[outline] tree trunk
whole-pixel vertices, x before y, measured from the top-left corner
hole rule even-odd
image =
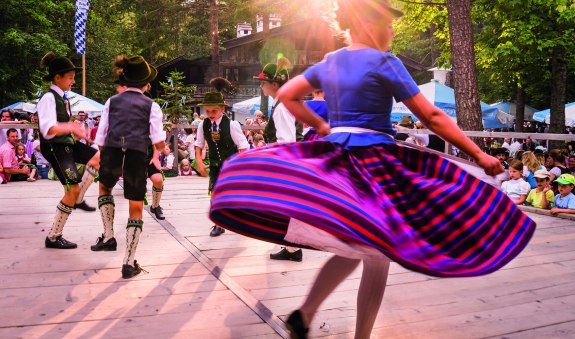
[[[211,67],[212,77],[216,77],[220,75],[219,64],[219,43],[218,36],[219,32],[218,19],[218,11],[217,0],[210,0],[209,4],[210,12],[210,30],[212,35],[211,40],[211,53],[212,65]]]
[[[447,0],[450,40],[450,44],[453,72],[458,125],[465,131],[479,131],[483,130],[483,126],[478,87],[473,41],[473,35],[471,17],[471,0]],[[485,144],[482,138],[474,138],[474,142],[476,142],[480,148],[485,149]]]
[[[523,132],[524,129],[523,126],[525,118],[525,93],[523,89],[519,87],[518,86],[516,93],[516,100],[515,105],[516,105],[515,128],[514,132]]]
[[[551,65],[552,78],[551,81],[552,85],[551,92],[550,115],[550,127],[549,132],[552,133],[560,134],[565,132],[565,102],[567,73],[567,68],[565,58],[566,54],[564,46],[555,46],[552,52]],[[561,142],[557,141],[550,141],[550,148],[558,148],[561,146]]]

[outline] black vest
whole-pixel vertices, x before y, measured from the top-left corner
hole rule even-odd
[[[219,167],[224,161],[237,152],[237,148],[231,136],[230,120],[227,116],[223,115],[218,130],[220,140],[218,141],[214,140],[212,134],[212,123],[209,119],[205,119],[203,123],[203,129],[204,137],[209,147],[209,151],[210,167],[214,166]]]
[[[267,143],[273,143],[277,142],[277,134],[276,136],[277,131],[273,117],[276,108],[279,103],[278,101],[272,108],[270,116],[266,125],[264,129],[264,137]],[[303,130],[303,125],[296,120],[295,124],[296,128],[296,141],[304,141]]]
[[[57,122],[61,123],[65,123],[70,121],[70,115],[67,108],[66,103],[62,97],[55,91],[50,89],[42,95],[42,97],[48,93],[52,93],[54,97],[56,106],[56,114]],[[42,131],[40,131],[39,135],[41,143],[66,144],[74,144],[74,140],[71,134],[67,134],[61,135],[56,136],[51,139],[45,139],[42,134]],[[40,114],[38,119],[41,119]]]
[[[150,121],[151,109],[153,101],[149,98],[141,93],[132,91],[125,91],[110,98],[109,108],[108,129],[105,145],[107,147],[123,148],[147,153],[147,142],[150,137]]]

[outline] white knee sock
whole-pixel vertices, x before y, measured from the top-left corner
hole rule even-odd
[[[135,219],[129,218],[126,229],[126,250],[124,260],[124,264],[133,266],[134,264],[135,255],[140,236],[142,232],[143,223],[143,219]]]
[[[62,235],[63,229],[66,222],[69,216],[73,212],[73,207],[67,205],[60,201],[59,205],[58,203],[56,214],[53,221],[53,224],[48,236],[49,240],[55,241],[58,236]]]
[[[115,214],[115,208],[114,199],[112,195],[103,195],[98,197],[98,204],[100,211],[102,219],[104,229],[103,238],[104,242],[114,237],[113,223]]]
[[[152,186],[152,207],[155,208],[159,206],[161,197],[163,191],[163,187],[157,188],[154,186]]]

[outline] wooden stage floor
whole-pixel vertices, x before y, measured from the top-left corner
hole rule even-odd
[[[269,253],[277,250],[276,246],[228,232],[217,238],[209,238],[207,179],[196,177],[167,178],[161,204],[168,219],[159,223],[146,211],[143,232],[136,259],[149,272],[128,280],[122,279],[120,270],[125,248],[125,228],[128,207],[120,186],[114,190],[116,206],[115,230],[119,245],[117,252],[91,252],[89,248],[103,230],[99,212],[75,211],[70,217],[64,231],[64,237],[79,244],[76,250],[53,250],[44,248],[44,239],[48,232],[62,191],[60,183],[44,180],[33,183],[11,183],[0,187],[0,338],[128,338],[286,338],[283,321],[303,300],[317,271],[331,254],[305,250],[302,263],[269,260]],[[538,224],[536,235],[525,251],[502,270],[484,277],[457,279],[438,279],[409,271],[393,263],[383,303],[373,333],[375,338],[575,338],[575,220],[528,213]],[[321,307],[311,327],[311,338],[353,338],[355,323],[355,301],[360,272],[356,270]],[[88,190],[87,201],[95,207],[97,200],[97,185]]]

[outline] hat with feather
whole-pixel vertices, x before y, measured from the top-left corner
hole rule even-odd
[[[254,76],[253,78],[259,80],[271,82],[276,82],[280,84],[283,84],[289,80],[289,69],[291,65],[290,61],[284,57],[280,57],[277,63],[269,63],[265,65],[263,69],[258,76]]]
[[[203,103],[198,104],[198,106],[214,106],[212,105],[229,107],[229,105],[225,103],[222,91],[231,89],[233,87],[231,83],[226,79],[221,77],[212,78],[209,83],[216,89],[216,91],[208,92],[204,95]]]

